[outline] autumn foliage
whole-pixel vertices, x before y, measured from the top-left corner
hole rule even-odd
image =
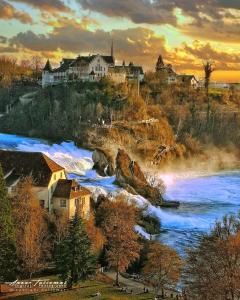
[[[40,206],[38,201],[32,189],[33,180],[29,177],[22,180],[18,185],[15,195],[12,199],[12,205],[13,209],[12,211],[15,230],[17,248],[17,252],[19,260],[19,272],[25,276],[30,277],[35,273],[43,268],[47,257],[49,244],[48,241],[48,228],[44,218],[45,214],[44,210]]]
[[[103,248],[103,247],[106,242],[106,240],[102,232],[102,230],[95,225],[95,219],[93,214],[91,214],[89,218],[90,219],[85,220],[86,230],[88,236],[91,242],[92,252],[96,254],[100,254],[99,253]]]
[[[138,235],[134,232],[134,227],[136,223],[136,216],[137,212],[135,206],[128,203],[125,199],[121,197],[117,197],[114,201],[106,201],[101,204],[100,209],[104,210],[106,218],[102,224],[103,231],[107,239],[107,259],[110,266],[116,270],[116,284],[119,285],[118,278],[119,272],[125,271],[130,264],[132,262],[138,258],[141,247],[138,242]]]
[[[239,299],[240,295],[239,291],[240,283],[240,219],[233,216],[225,217],[222,222],[218,222],[210,234],[202,237],[199,245],[194,249],[189,250],[186,265],[184,272],[184,280],[187,293],[191,298],[198,300],[223,300],[227,299],[232,300]]]
[[[168,246],[157,242],[152,242],[149,248],[149,252],[147,256],[147,262],[144,269],[144,273],[146,277],[155,288],[155,294],[158,295],[160,290],[164,290],[166,288],[172,288],[176,286],[180,278],[181,270],[183,265],[182,261],[176,251]]]

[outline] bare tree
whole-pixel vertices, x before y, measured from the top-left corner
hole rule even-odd
[[[162,244],[158,242],[152,242],[149,248],[149,252],[147,258],[147,262],[144,269],[144,273],[146,277],[151,282],[155,289],[155,296],[157,297],[161,289],[162,291],[162,296],[164,299],[164,289],[171,288],[175,287],[178,282],[180,278],[181,271],[183,264],[181,259],[175,250],[166,245]]]
[[[159,177],[156,173],[150,172],[146,172],[145,175],[146,179],[151,187],[157,188],[161,194],[164,194],[166,191],[166,187],[164,181],[160,178]]]
[[[136,223],[136,214],[137,212],[136,207],[130,204],[123,198],[119,196],[115,201],[105,201],[100,205],[100,209],[103,210],[106,217],[103,223],[103,231],[107,239],[107,259],[110,266],[116,270],[116,285],[119,285],[119,273],[125,271],[130,264],[132,262],[139,258],[139,254],[141,247],[138,241],[138,235],[134,232],[134,227]]]
[[[207,124],[209,124],[210,112],[210,103],[209,90],[209,86],[212,73],[216,70],[215,69],[213,66],[213,62],[209,61],[205,61],[207,62],[203,63],[205,77],[205,81],[204,83],[207,99]]]
[[[183,273],[183,277],[186,290],[191,299],[202,300],[235,300],[240,299],[240,292],[239,288],[240,284],[240,219],[232,216],[231,216],[229,217],[225,217],[222,222],[218,222],[210,234],[202,237],[199,244],[196,248],[189,250],[186,261],[186,266]]]

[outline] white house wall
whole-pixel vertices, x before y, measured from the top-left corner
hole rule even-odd
[[[91,61],[89,65],[88,74],[90,74],[93,70],[97,77],[102,77],[107,76],[108,72],[108,68],[109,66],[103,58],[99,55],[98,55]]]

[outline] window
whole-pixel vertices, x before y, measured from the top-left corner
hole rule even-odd
[[[81,199],[77,198],[75,200],[75,207],[79,207],[79,200]]]
[[[45,201],[44,200],[40,200],[39,203],[40,207],[44,208],[45,206]]]
[[[66,199],[60,199],[60,205],[62,208],[66,208]]]
[[[60,173],[60,178],[62,178],[63,174],[63,172]]]
[[[81,202],[84,207],[85,204],[85,197],[81,197]]]
[[[54,180],[56,180],[56,174],[54,174]]]

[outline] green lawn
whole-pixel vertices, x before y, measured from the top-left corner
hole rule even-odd
[[[70,300],[87,300],[91,299],[112,300],[147,300],[153,299],[153,295],[149,294],[133,295],[135,294],[127,294],[118,290],[111,285],[95,281],[87,281],[82,283],[80,288],[72,290],[59,293],[51,293],[38,295],[28,296],[18,296],[10,299],[23,300],[61,300],[65,299]],[[102,297],[98,298],[93,295],[98,291],[100,291]]]

